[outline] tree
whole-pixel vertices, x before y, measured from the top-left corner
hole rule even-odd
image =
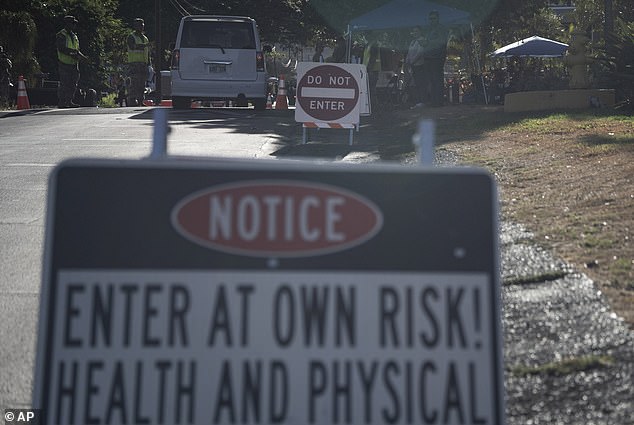
[[[36,24],[29,12],[24,10],[8,10],[0,10],[0,45],[2,45],[13,62],[13,79],[15,80],[17,76],[22,75],[29,81],[40,69],[39,64],[35,56],[32,55],[37,38]]]
[[[163,64],[167,66],[166,58],[169,54],[170,46],[175,40],[181,18],[190,14],[229,15],[239,15],[252,17],[257,21],[262,39],[265,43],[286,45],[305,44],[317,36],[326,32],[327,25],[314,10],[308,0],[149,0],[127,1],[121,0],[116,14],[124,23],[131,24],[133,17],[141,17],[145,19],[147,33],[151,41],[157,41],[157,31],[155,7],[159,4],[161,20],[160,26],[161,42],[157,49],[163,56]]]
[[[333,40],[344,33],[351,19],[390,1],[386,0],[99,0],[22,0],[10,3],[0,11],[0,44],[4,45],[14,61],[14,72],[34,79],[35,74],[42,71],[50,73],[53,79],[57,74],[57,62],[53,36],[62,26],[64,14],[74,14],[79,20],[78,32],[83,51],[92,59],[91,65],[82,65],[82,85],[99,89],[103,87],[110,72],[125,62],[125,39],[136,16],[146,20],[146,31],[151,41],[156,41],[159,28],[161,34],[160,53],[168,55],[170,43],[174,41],[181,17],[188,14],[215,14],[252,16],[257,21],[264,42],[284,45],[309,44],[317,40]],[[567,34],[547,7],[548,0],[434,0],[437,2],[469,11],[481,45],[482,58],[496,47],[535,34],[566,41]],[[595,29],[602,41],[607,1],[611,4],[614,17],[614,45],[626,43],[634,13],[630,0],[576,0],[578,27]],[[156,22],[156,5],[160,8],[160,23]],[[468,32],[465,36],[466,42],[471,37]],[[627,66],[617,63],[619,69]]]
[[[26,0],[22,2],[15,2],[0,14],[1,26],[0,41],[5,42],[10,53],[14,55],[14,71],[24,76],[30,81],[34,81],[37,74],[41,72],[48,73],[50,79],[57,79],[57,55],[55,45],[55,35],[63,26],[63,16],[71,14],[76,16],[79,21],[77,30],[82,51],[92,60],[89,64],[82,64],[82,77],[79,85],[99,90],[104,87],[109,65],[117,61],[117,55],[124,36],[123,26],[119,20],[113,17],[118,0],[52,0],[48,1],[36,0]]]

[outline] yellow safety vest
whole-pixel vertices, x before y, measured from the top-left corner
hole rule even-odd
[[[130,34],[135,38],[135,44],[139,45],[143,45],[143,49],[128,49],[128,63],[149,63],[149,41],[147,37],[143,34],[139,36],[135,33]]]
[[[381,51],[379,44],[372,43],[365,47],[363,59],[363,64],[366,65],[368,71],[381,71],[381,54],[380,49]],[[372,63],[370,63],[370,59],[372,47],[377,49],[376,53],[377,53]]]
[[[66,47],[72,50],[79,51],[79,42],[78,38],[76,34],[67,32],[66,29],[63,29],[56,34],[61,34],[65,36],[66,40]],[[59,61],[65,64],[74,65],[78,63],[78,57],[73,57],[59,50],[58,49],[57,53]]]

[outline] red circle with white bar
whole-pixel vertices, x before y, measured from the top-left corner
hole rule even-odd
[[[297,101],[304,112],[318,121],[326,122],[339,120],[353,111],[359,99],[359,87],[353,75],[340,67],[329,65],[321,65],[307,71],[298,83],[297,88]]]

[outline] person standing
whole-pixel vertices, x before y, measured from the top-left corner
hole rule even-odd
[[[312,58],[312,62],[318,62],[322,63],[325,61],[323,56],[324,46],[321,42],[318,42],[315,47],[315,52]]]
[[[410,43],[405,61],[405,65],[409,68],[415,85],[414,100],[414,108],[418,108],[424,106],[425,89],[424,64],[424,47],[423,49],[424,40],[422,33],[421,27],[417,26],[412,31],[413,40]]]
[[[363,55],[363,63],[366,67],[368,75],[370,100],[372,106],[376,106],[376,87],[382,67],[381,49],[381,45],[378,38],[370,39],[370,40],[365,49]]]
[[[60,84],[58,90],[58,107],[63,108],[80,107],[73,100],[80,77],[79,64],[80,59],[88,59],[80,50],[79,40],[75,32],[75,29],[78,22],[74,16],[69,15],[64,17],[64,28],[56,34],[56,43]]]
[[[424,71],[425,81],[424,86],[429,88],[428,97],[429,101],[432,106],[442,106],[444,102],[444,67],[446,59],[447,49],[447,45],[449,34],[448,29],[439,22],[439,11],[431,11],[428,17],[430,23],[425,36],[424,55]]]
[[[337,63],[346,63],[347,44],[345,38],[338,36],[337,39],[336,45],[331,56],[325,60],[326,62]]]
[[[127,38],[128,56],[127,54],[128,72],[130,80],[130,85],[128,89],[128,97],[127,106],[142,106],[145,95],[145,86],[148,75],[148,67],[150,64],[150,46],[148,38],[144,35],[144,20],[141,18],[136,18],[133,25],[134,29]]]

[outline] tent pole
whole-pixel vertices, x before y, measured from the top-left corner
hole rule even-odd
[[[346,59],[346,63],[351,63],[351,57],[352,39],[352,35],[350,26],[348,23],[347,28],[347,46]]]
[[[485,102],[486,105],[488,105],[488,97],[485,82],[481,65],[480,60],[480,50],[481,49],[477,48],[475,53],[476,63],[477,70],[481,77],[481,80]],[[470,26],[472,35],[472,39],[475,47],[478,44],[475,40],[475,34],[473,24],[471,21]]]

